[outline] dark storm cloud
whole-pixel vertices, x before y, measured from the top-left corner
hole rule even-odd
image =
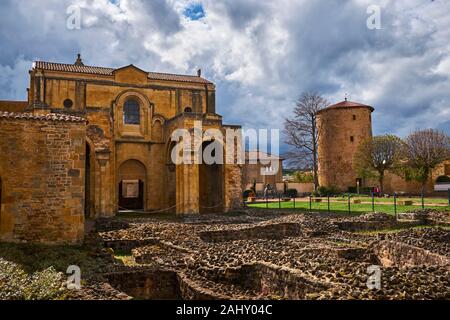
[[[259,16],[270,16],[270,11],[269,2],[264,1],[252,0],[238,0],[236,1],[226,1],[219,4],[224,6],[228,17],[235,28],[240,29],[244,28],[256,18]]]
[[[373,105],[376,109],[374,116],[374,133],[379,134],[388,132],[403,135],[418,127],[436,127],[449,131],[450,115],[450,18],[450,4],[448,0],[394,0],[382,2],[382,30],[369,30],[366,25],[368,6],[372,4],[369,0],[322,1],[290,0],[269,1],[243,0],[224,1],[162,0],[123,0],[115,3],[105,0],[64,0],[20,1],[7,0],[2,2],[0,18],[0,98],[24,98],[28,67],[35,58],[72,63],[77,52],[81,52],[87,64],[117,67],[132,63],[149,70],[188,73],[195,73],[196,67],[201,67],[205,76],[216,82],[218,111],[225,116],[225,122],[242,124],[247,127],[281,128],[285,117],[289,115],[297,98],[303,91],[311,90],[323,93],[332,103],[342,100],[346,92],[350,99]],[[83,21],[82,30],[67,30],[66,25],[66,9],[71,3],[82,6]],[[205,16],[197,20],[185,16],[186,9],[193,5],[201,5]]]
[[[167,35],[177,32],[181,29],[180,18],[179,14],[176,12],[172,6],[170,6],[166,0],[153,0],[149,1],[145,0],[140,0],[140,1],[145,9],[145,13],[154,20],[155,24],[158,28],[158,32],[162,32]]]

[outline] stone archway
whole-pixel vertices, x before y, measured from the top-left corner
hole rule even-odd
[[[118,202],[119,210],[144,210],[146,201],[146,190],[147,185],[146,183],[147,171],[145,165],[137,160],[131,159],[122,163],[119,168],[118,181]]]
[[[200,212],[201,214],[222,212],[224,205],[224,171],[223,158],[220,164],[209,164],[203,163],[199,165],[199,198]],[[206,147],[215,142],[213,141],[207,141],[202,144],[202,153],[203,155]],[[212,156],[215,157],[214,153]]]

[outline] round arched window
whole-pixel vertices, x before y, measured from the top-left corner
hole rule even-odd
[[[184,110],[185,113],[192,113],[193,111],[191,107],[186,107]]]
[[[139,102],[135,99],[134,98],[130,98],[125,102],[123,110],[124,116],[124,122],[125,124],[134,125],[139,125],[140,123],[140,106]]]
[[[73,101],[70,99],[65,99],[63,103],[64,107],[68,109],[73,107]]]

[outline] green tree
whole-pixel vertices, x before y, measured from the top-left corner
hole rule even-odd
[[[391,170],[395,172],[400,163],[402,152],[401,152],[403,143],[399,137],[392,135],[385,135],[383,136],[376,136],[365,141],[360,144],[355,154],[354,165],[355,169],[361,177],[377,179],[382,193],[384,189],[384,179],[386,171]]]
[[[296,171],[293,176],[294,178],[293,177],[294,182],[301,183],[314,183],[314,177],[312,172],[310,172]]]
[[[405,160],[403,166],[401,168],[407,180],[415,180],[422,184],[421,192],[423,195],[427,183],[431,175],[433,169],[442,162],[450,158],[450,137],[442,131],[431,129],[426,129],[424,130],[418,130],[410,134],[405,140],[403,151]]]

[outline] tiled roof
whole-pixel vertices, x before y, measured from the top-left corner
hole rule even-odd
[[[60,114],[53,113],[47,114],[40,114],[24,113],[4,112],[0,111],[0,119],[4,119],[4,118],[8,119],[31,120],[45,121],[66,122],[85,122],[88,121],[84,118],[75,116]]]
[[[328,106],[327,108],[323,109],[318,112],[319,113],[325,110],[333,109],[346,108],[369,108],[373,113],[374,109],[372,106],[371,106],[355,102],[345,100],[336,104]]]
[[[114,69],[109,68],[97,67],[86,66],[82,65],[68,64],[56,63],[40,61],[34,62],[34,68],[38,69],[42,69],[46,70],[63,72],[80,73],[90,74],[103,75],[112,75]]]
[[[77,73],[98,75],[107,76],[112,76],[116,69],[110,68],[99,67],[69,64],[56,63],[40,61],[34,62],[34,68],[52,71],[63,72]],[[190,75],[184,75],[164,73],[152,72],[148,72],[148,78],[152,80],[171,81],[184,82],[197,83],[208,84],[212,84],[211,82],[201,77]]]

